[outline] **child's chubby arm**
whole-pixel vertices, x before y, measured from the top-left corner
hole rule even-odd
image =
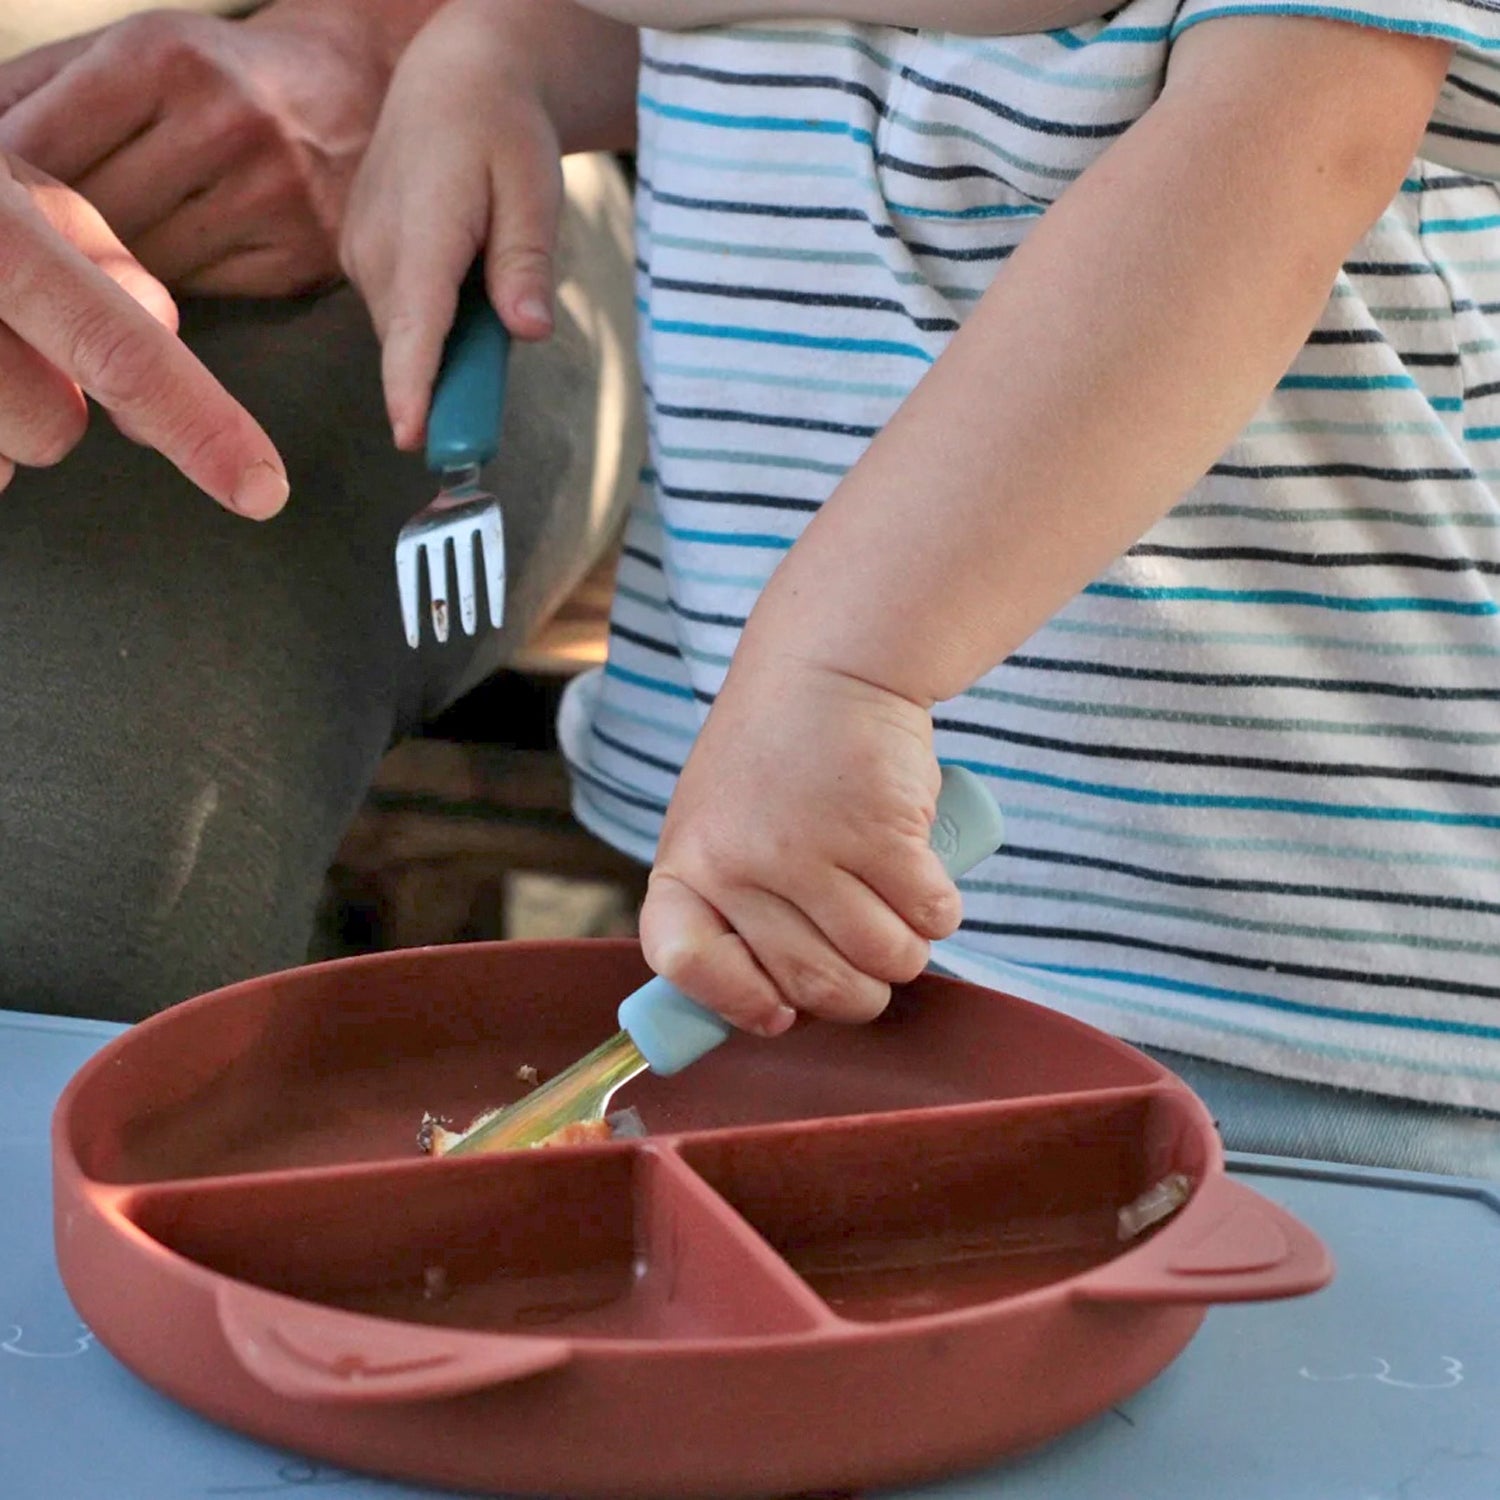
[[[1206,21],[1181,36],[1160,99],[1040,220],[934,366],[792,548],[762,595],[669,808],[641,924],[651,966],[736,1024],[771,1035],[804,1011],[842,1020],[868,1019],[885,1005],[889,982],[912,978],[959,917],[957,894],[925,845],[939,779],[931,748],[929,711],[1001,661],[1166,512],[1227,447],[1292,361],[1322,309],[1345,255],[1391,201],[1415,153],[1448,64],[1447,45],[1327,21],[1274,17]]]
[[[637,31],[564,0],[449,0],[410,44],[393,76],[373,137],[350,194],[340,246],[344,268],[363,293],[382,344],[382,370],[388,411],[398,447],[415,449],[422,441],[431,389],[461,281],[482,248],[490,297],[510,332],[523,339],[545,339],[552,327],[553,249],[562,195],[561,156],[572,151],[625,149],[634,143]]]

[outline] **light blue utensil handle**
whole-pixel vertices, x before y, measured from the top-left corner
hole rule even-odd
[[[489,301],[480,266],[475,266],[460,289],[454,323],[447,337],[435,386],[427,426],[426,460],[429,471],[444,472],[487,463],[498,451],[511,338]]]
[[[629,996],[618,1008],[619,1025],[629,1034],[653,1072],[667,1077],[694,1063],[725,1040],[735,1029],[722,1017],[698,1005],[667,980],[658,976]],[[956,879],[998,849],[1004,836],[1001,811],[980,778],[962,767],[944,766],[931,842],[949,875]]]

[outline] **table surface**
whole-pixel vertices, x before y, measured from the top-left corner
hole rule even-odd
[[[1310,1299],[1212,1310],[1200,1334],[1169,1370],[1127,1402],[1039,1453],[947,1484],[889,1493],[884,1500],[1243,1500],[1496,1500],[1500,1495],[1500,1191],[1474,1183],[1244,1157],[1233,1159],[1236,1174],[1310,1223],[1329,1243],[1340,1269],[1333,1286]],[[0,1182],[10,1207],[0,1217],[0,1489],[6,1500],[193,1500],[199,1497],[309,1496],[341,1500],[437,1500],[446,1492],[385,1483],[279,1452],[215,1426],[152,1391],[99,1347],[76,1316],[59,1281],[52,1251],[48,1127],[55,1098],[76,1068],[118,1030],[98,1023],[0,1012]]]

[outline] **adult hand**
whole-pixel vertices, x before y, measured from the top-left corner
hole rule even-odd
[[[413,30],[436,0],[279,0],[245,21],[170,11],[145,12],[90,34],[37,49],[0,67],[0,146],[68,184],[92,202],[141,262],[176,290],[198,294],[273,296],[307,291],[338,276],[337,230],[349,185],[374,125],[396,51],[392,15],[399,11]]]
[[[10,482],[16,466],[57,463],[82,437],[87,421],[86,395],[96,400],[129,436],[158,450],[213,498],[248,517],[265,518],[280,509],[288,494],[284,468],[267,435],[176,337],[176,308],[165,288],[133,259],[88,201],[38,171],[0,157],[0,360],[0,489]]]

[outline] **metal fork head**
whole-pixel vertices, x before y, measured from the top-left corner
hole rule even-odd
[[[435,638],[441,643],[448,641],[455,610],[463,633],[473,636],[478,626],[477,577],[484,578],[490,626],[498,629],[504,621],[505,560],[502,517],[498,500],[476,488],[477,471],[464,482],[447,485],[437,499],[401,528],[394,551],[403,624],[408,644],[413,648],[420,646],[423,581],[425,576],[429,618]]]

